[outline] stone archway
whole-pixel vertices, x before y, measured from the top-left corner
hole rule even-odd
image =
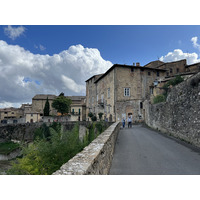
[[[133,110],[133,106],[129,105],[127,105],[126,108],[126,116],[128,117],[130,114],[132,117],[133,119],[133,114],[134,114]]]

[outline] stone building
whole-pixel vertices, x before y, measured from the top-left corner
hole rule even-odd
[[[40,113],[40,116],[43,116],[44,108],[47,98],[48,96],[48,99],[50,107],[50,115],[57,115],[57,111],[52,107],[53,100],[57,97],[56,95],[46,94],[39,94],[35,95],[32,99],[32,111]]]
[[[67,96],[68,99],[69,97],[72,101],[71,108],[71,114],[70,121],[86,121],[86,97],[84,96]]]
[[[86,105],[85,101],[86,97],[84,96],[64,96],[72,100],[70,117],[69,120],[72,121],[85,121],[86,119]],[[50,107],[50,115],[55,116],[60,116],[61,114],[57,112],[57,110],[52,107],[53,100],[57,97],[56,95],[52,95],[48,94],[49,95],[41,94],[37,94],[39,95],[35,95],[32,100],[32,112],[40,113],[40,116],[43,116],[43,110],[48,96],[48,99]]]
[[[143,102],[150,94],[150,87],[155,80],[160,81],[165,77],[166,71],[165,69],[160,69],[148,67],[143,67],[136,63],[136,66],[132,65],[124,65],[116,64],[111,67],[108,71],[101,75],[96,75],[92,77],[86,81],[86,114],[87,120],[90,120],[87,113],[92,112],[98,117],[98,113],[103,113],[103,119],[109,121],[121,121],[123,117],[126,118],[131,115],[133,121],[139,121],[144,120]]]
[[[41,118],[41,116],[39,112],[32,112],[28,113],[29,112],[25,113],[25,123],[28,123],[26,122],[31,123],[39,122]]]
[[[3,123],[7,123],[9,121],[11,123],[17,123],[17,119],[22,118],[23,118],[24,114],[23,115],[23,110],[20,108],[15,108],[11,107],[9,108],[4,108],[0,109],[0,122]]]
[[[156,83],[157,84],[152,84],[151,89],[152,87],[152,93],[151,100],[152,100],[154,96],[158,95],[163,93],[164,91],[162,88],[164,84],[173,79],[178,75],[179,75],[185,80],[189,78],[200,71],[200,63],[190,64],[192,65],[187,65],[186,60],[187,59],[183,59],[183,60],[173,62],[169,62],[165,63],[160,61],[153,61],[144,66],[148,67],[152,67],[158,69],[164,69],[166,70],[166,74],[164,79],[163,80]]]

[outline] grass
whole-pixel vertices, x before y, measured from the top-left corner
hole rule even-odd
[[[16,149],[19,148],[19,144],[12,142],[7,142],[3,143],[0,143],[0,154],[5,154],[6,155],[10,153]]]

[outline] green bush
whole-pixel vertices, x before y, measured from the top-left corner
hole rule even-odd
[[[167,88],[171,85],[174,86],[182,82],[183,81],[185,80],[179,75],[177,76],[173,79],[169,81],[162,87]]]
[[[166,98],[164,95],[158,95],[154,97],[153,102],[154,104],[162,102],[165,102]]]
[[[12,168],[6,172],[8,174],[37,175],[47,174],[51,174],[57,170],[65,163],[79,152],[93,140],[103,131],[105,127],[104,127],[103,123],[94,123],[90,126],[89,130],[84,137],[82,142],[79,139],[79,124],[77,123],[71,131],[67,131],[63,132],[60,124],[56,123],[47,128],[44,124],[38,131],[38,134],[35,139],[33,143],[22,147],[22,151],[23,157],[18,159],[12,163]],[[45,129],[49,129],[50,135],[49,137],[46,137],[44,132],[48,130]],[[97,130],[98,134],[95,134],[95,130]]]
[[[0,154],[8,154],[17,149],[21,146],[20,145],[16,143],[12,142],[6,142],[4,143],[0,143]]]

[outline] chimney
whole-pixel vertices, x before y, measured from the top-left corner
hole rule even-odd
[[[133,66],[135,66],[135,63],[133,63]]]
[[[136,66],[140,66],[140,63],[138,62],[137,61]]]

